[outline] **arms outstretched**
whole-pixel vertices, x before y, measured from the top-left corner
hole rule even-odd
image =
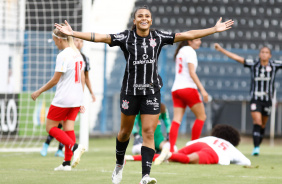
[[[66,26],[63,26],[59,24],[55,23],[55,27],[63,33],[69,36],[71,36],[85,40],[95,42],[103,42],[109,44],[111,43],[111,38],[109,34],[102,34],[90,32],[81,32],[73,31],[71,27],[65,19],[65,22]]]
[[[223,48],[217,43],[215,43],[214,46],[216,50],[222,53],[232,59],[237,61],[238,62],[242,64],[244,64],[244,58],[234,53],[228,51]]]
[[[191,40],[207,36],[218,32],[222,32],[227,30],[231,28],[231,27],[234,23],[233,19],[232,21],[231,19],[225,22],[221,22],[222,20],[222,18],[220,18],[217,22],[215,26],[211,28],[204,29],[198,30],[193,30],[185,32],[180,33],[176,33],[174,42],[177,42],[185,40]]]

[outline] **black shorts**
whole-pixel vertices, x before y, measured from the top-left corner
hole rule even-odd
[[[271,112],[272,101],[264,101],[256,100],[252,99],[250,102],[250,108],[251,112],[259,112],[264,116],[269,116]]]
[[[127,95],[123,93],[120,94],[120,104],[121,112],[125,114],[126,115],[137,115],[139,112],[140,110],[140,114],[149,114],[153,115],[161,113],[160,112],[160,104],[161,96],[160,91],[159,91],[154,94],[148,95],[136,95],[138,96],[131,95]]]

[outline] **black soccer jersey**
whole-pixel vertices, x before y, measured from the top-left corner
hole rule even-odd
[[[269,62],[267,66],[262,66],[259,59],[255,60],[251,59],[245,59],[244,64],[244,66],[250,68],[251,72],[251,87],[250,91],[251,95],[251,98],[255,100],[267,101],[271,101],[274,93],[274,89],[275,77],[276,73],[279,68],[282,68],[282,61],[274,60],[269,60]]]
[[[85,63],[85,67],[84,72],[86,72],[90,70],[89,58],[82,53],[81,54]]]
[[[126,61],[126,66],[122,85],[121,92],[130,95],[145,95],[154,94],[159,91],[163,84],[161,78],[158,73],[158,58],[160,53],[163,46],[168,44],[172,45],[174,41],[175,35],[174,33],[167,32],[155,30],[150,31],[149,35],[146,37],[141,37],[137,35],[135,29],[134,31],[128,30],[124,30],[126,31],[116,34],[111,34],[111,44],[108,46],[119,46],[122,50],[124,54]]]

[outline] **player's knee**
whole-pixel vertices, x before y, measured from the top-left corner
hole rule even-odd
[[[147,139],[152,140],[154,139],[154,131],[150,129],[146,130],[143,130],[142,135],[143,139]]]
[[[47,123],[45,130],[46,128],[46,133],[47,131],[48,135],[52,127],[50,125],[49,127]]]
[[[196,118],[203,121],[206,121],[207,116],[206,116],[205,112],[204,114],[202,114],[197,117]]]
[[[121,130],[118,135],[120,141],[127,141],[129,139],[131,132],[123,131]]]
[[[253,119],[253,124],[256,125],[262,126],[263,125],[261,120],[257,119]]]

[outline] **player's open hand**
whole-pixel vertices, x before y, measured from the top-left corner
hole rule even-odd
[[[217,22],[215,26],[216,32],[220,32],[225,31],[233,27],[231,27],[234,23],[235,22],[231,19],[225,22],[220,22],[222,21],[222,17],[220,17],[220,18]]]
[[[217,51],[220,51],[221,47],[222,48],[217,42],[216,44],[215,42],[214,47]]]
[[[78,112],[82,113],[85,113],[86,110],[84,106],[80,106],[80,111]]]
[[[93,93],[91,94],[92,102],[95,102],[96,100],[96,98],[94,94]]]
[[[203,97],[203,100],[206,104],[209,100],[209,96],[208,93],[204,90],[202,90],[201,93]]]
[[[40,92],[38,91],[36,91],[31,94],[31,98],[35,101],[40,94]]]
[[[71,27],[65,19],[65,23],[66,25],[65,26],[55,23],[55,25],[54,26],[60,31],[65,34],[69,36],[73,36],[73,31]]]

